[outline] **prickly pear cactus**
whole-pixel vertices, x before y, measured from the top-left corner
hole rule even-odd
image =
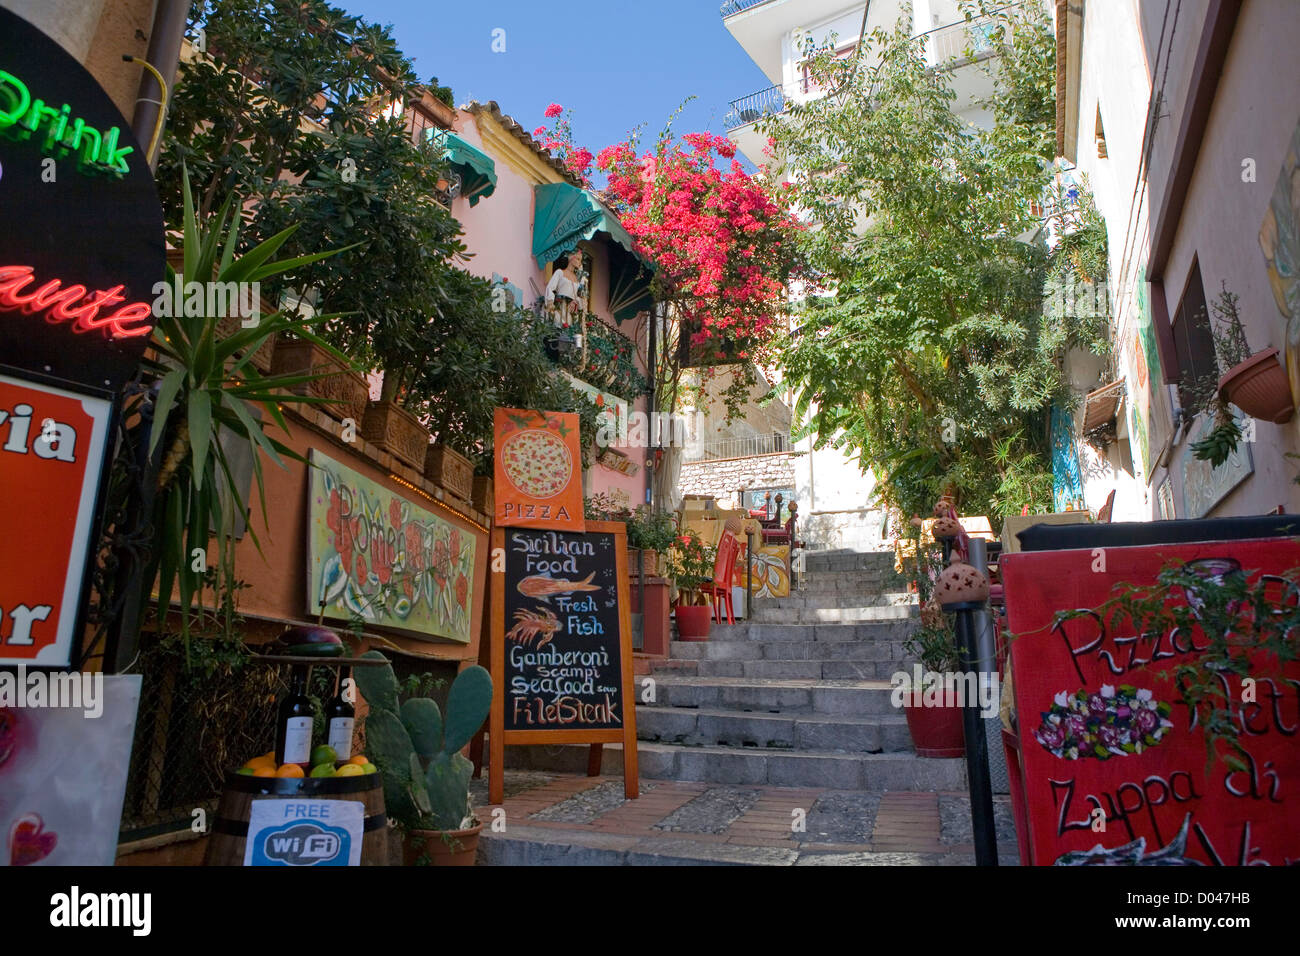
[[[451,686],[445,719],[434,700],[416,697],[398,705],[398,683],[390,666],[357,668],[355,672],[359,689],[371,709],[365,723],[367,749],[383,775],[387,815],[409,829],[461,830],[473,817],[468,793],[473,766],[460,752],[488,716],[492,698],[492,680],[485,668],[475,665],[460,673]],[[370,651],[362,657],[386,660],[378,651]]]

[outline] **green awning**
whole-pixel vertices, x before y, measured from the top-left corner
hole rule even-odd
[[[549,183],[535,186],[535,206],[533,252],[539,268],[543,268],[562,253],[575,247],[580,240],[591,239],[599,232],[603,232],[629,253],[635,252],[633,240],[614,215],[587,191],[566,183]]]
[[[535,205],[533,251],[538,267],[543,268],[561,254],[576,247],[579,240],[589,240],[603,232],[615,245],[610,251],[609,309],[618,322],[633,318],[638,312],[653,308],[650,286],[651,267],[636,253],[633,238],[612,213],[590,192],[567,183],[550,183],[535,186]]]
[[[430,131],[432,143],[443,146],[443,155],[462,178],[461,197],[468,199],[471,206],[476,205],[479,200],[494,193],[497,182],[494,160],[452,132],[434,129]]]

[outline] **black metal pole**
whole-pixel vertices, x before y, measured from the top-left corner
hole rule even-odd
[[[976,692],[972,701],[969,694],[963,704],[963,720],[972,826],[977,866],[998,866],[998,860],[990,775],[988,765],[987,741],[979,701],[978,686],[971,688],[967,688]],[[975,616],[983,602],[960,605],[955,614],[955,627],[961,654],[963,670],[978,682],[980,678]]]

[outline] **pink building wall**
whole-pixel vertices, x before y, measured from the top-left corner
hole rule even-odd
[[[537,267],[532,252],[534,217],[534,186],[485,146],[474,115],[461,109],[454,128],[456,134],[494,159],[498,178],[495,191],[472,207],[464,197],[453,200],[452,211],[463,227],[465,244],[471,256],[465,268],[489,281],[496,275],[524,291],[524,306],[529,306],[544,292],[549,273]],[[636,344],[638,370],[646,373],[646,322],[638,321],[615,322],[609,310],[609,259],[606,239],[598,239],[579,244],[592,258],[590,304],[592,313]],[[624,492],[633,506],[645,502],[649,476],[645,464],[647,449],[614,445],[640,467],[635,475],[624,475],[594,461],[584,476],[585,494]],[[647,411],[646,396],[628,396],[630,411]]]

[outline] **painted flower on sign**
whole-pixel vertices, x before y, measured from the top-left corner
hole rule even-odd
[[[1042,714],[1042,723],[1034,732],[1035,739],[1054,756],[1072,760],[1089,758],[1108,759],[1114,756],[1136,755],[1159,743],[1173,726],[1169,716],[1171,708],[1168,703],[1155,701],[1150,690],[1127,685],[1114,686],[1106,684],[1097,693],[1080,690],[1071,695],[1063,691],[1056,695],[1050,710]]]

